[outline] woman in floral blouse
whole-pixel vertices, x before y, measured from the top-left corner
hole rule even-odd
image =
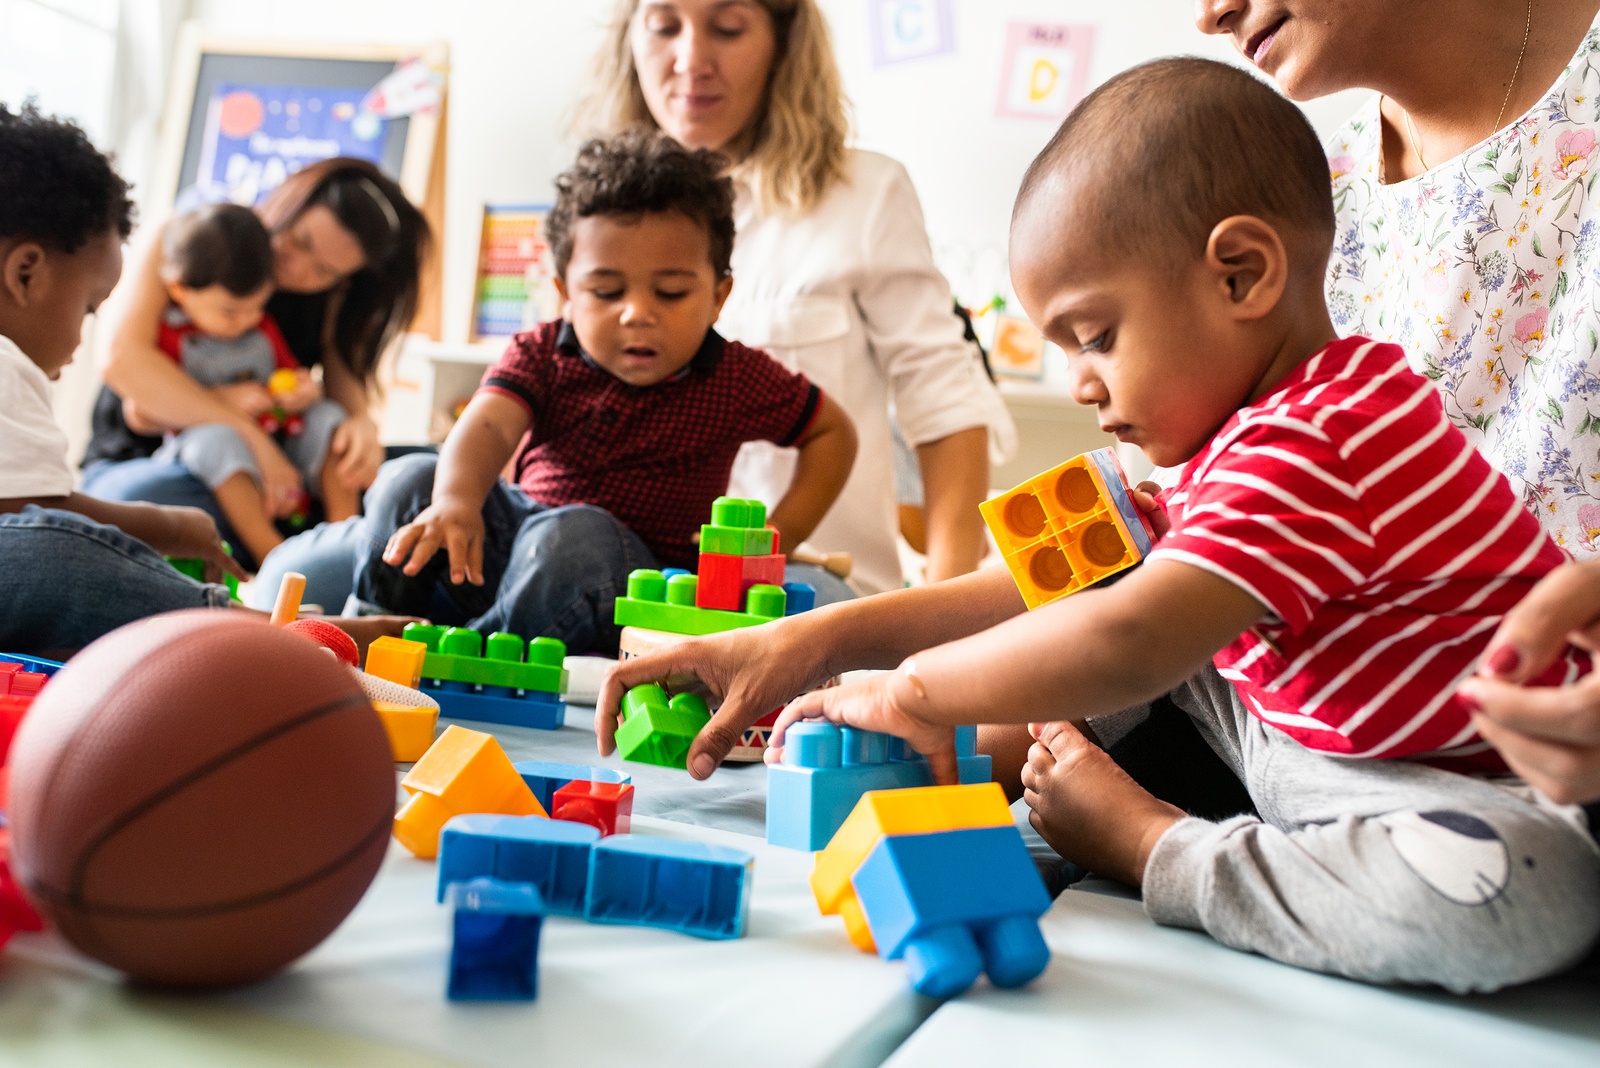
[[[1563,802],[1600,800],[1600,672],[1562,690],[1523,690],[1515,684],[1540,672],[1568,638],[1600,648],[1600,21],[1597,0],[1462,0],[1418,5],[1391,0],[1197,0],[1197,22],[1203,33],[1228,35],[1246,58],[1298,101],[1353,87],[1377,93],[1328,143],[1338,227],[1326,288],[1338,329],[1400,344],[1440,390],[1450,417],[1510,479],[1556,540],[1583,562],[1553,575],[1504,622],[1479,677],[1461,691],[1482,706],[1478,727],[1526,779]]]

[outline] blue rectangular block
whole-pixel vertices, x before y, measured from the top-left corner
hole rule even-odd
[[[769,765],[766,816],[766,840],[772,845],[815,852],[824,848],[866,791],[931,786],[935,784],[925,759],[893,759],[884,763],[815,768],[783,764]],[[991,781],[992,775],[991,760],[986,754],[958,757],[959,782],[966,784]]]
[[[439,702],[442,716],[450,718],[550,730],[560,729],[564,720],[565,704],[559,695],[536,690],[518,691],[500,687],[475,686],[471,684],[423,679],[420,689]]]
[[[567,783],[578,780],[623,784],[631,782],[631,774],[610,768],[538,761],[522,761],[514,764],[514,768],[533,792],[546,811],[550,811],[554,793]]]
[[[881,957],[894,960],[902,956],[909,939],[948,924],[984,924],[1009,916],[1039,917],[1050,908],[1051,900],[1017,828],[1009,826],[883,837],[856,871],[851,880]]]
[[[746,923],[753,856],[740,850],[679,840],[618,835],[602,839],[591,849],[586,919],[593,922],[655,926],[703,938],[724,939],[742,937]]]
[[[480,877],[489,877],[506,882],[528,884],[538,891],[547,912],[580,917],[584,911],[591,848],[600,837],[599,830],[588,825],[533,816],[519,817],[478,814],[454,817],[446,823],[441,834],[438,861],[438,899],[444,901],[450,886]]]
[[[453,939],[447,995],[451,1000],[534,1000],[537,993],[537,951],[543,908],[538,892],[531,886],[484,878],[450,885],[448,899],[453,910]]]

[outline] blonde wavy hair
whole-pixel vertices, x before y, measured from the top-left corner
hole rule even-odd
[[[749,187],[763,210],[806,214],[819,203],[834,181],[845,179],[845,155],[850,126],[849,111],[825,19],[815,0],[756,0],[772,17],[777,41],[776,54],[764,102],[753,123],[722,151],[734,161],[731,176]],[[630,40],[632,24],[641,0],[617,0],[605,42],[596,57],[591,90],[576,110],[573,130],[585,136],[611,134],[638,125],[659,128],[647,105],[641,89]]]

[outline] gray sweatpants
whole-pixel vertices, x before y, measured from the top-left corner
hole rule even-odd
[[[1352,760],[1311,751],[1248,713],[1232,686],[1208,668],[1172,694],[1209,743],[1245,784],[1260,814],[1215,823],[1195,818],[1182,819],[1161,837],[1149,858],[1142,888],[1147,912],[1157,923],[1203,930],[1225,944],[1303,967],[1372,982],[1435,984],[1458,993],[1492,990],[1559,972],[1582,959],[1600,931],[1600,855],[1579,807],[1554,805],[1515,779],[1487,781],[1404,761]]]

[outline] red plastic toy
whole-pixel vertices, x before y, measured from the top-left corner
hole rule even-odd
[[[603,836],[629,833],[634,791],[633,785],[585,780],[574,780],[556,790],[552,797],[551,816],[555,819],[581,823],[597,828]]]

